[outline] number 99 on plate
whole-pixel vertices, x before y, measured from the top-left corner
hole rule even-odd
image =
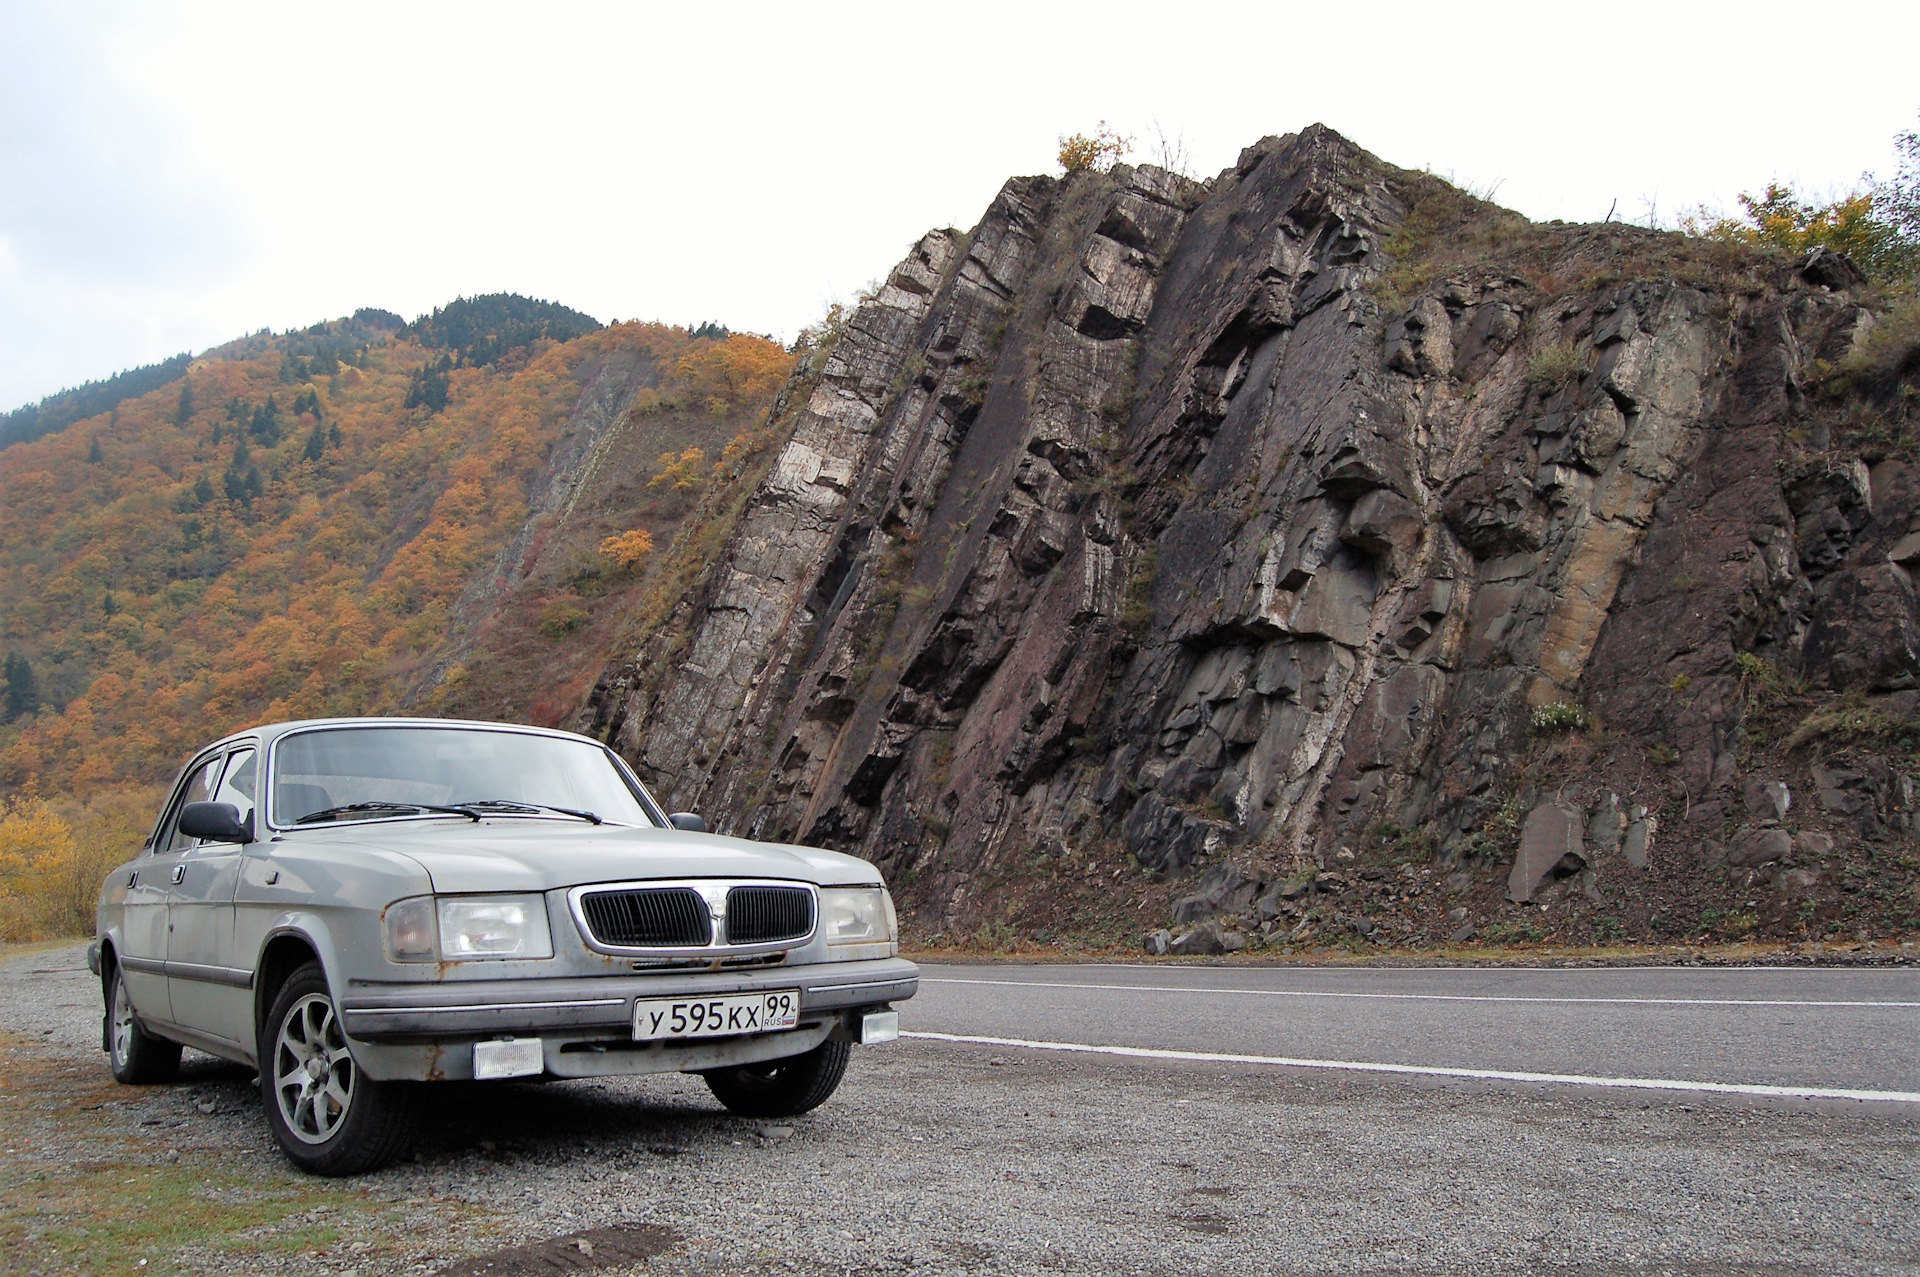
[[[800,1003],[797,989],[726,995],[703,998],[669,998],[637,999],[634,1005],[633,1034],[634,1040],[716,1037],[789,1030],[797,1026]]]

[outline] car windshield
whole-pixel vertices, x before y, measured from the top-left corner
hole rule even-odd
[[[306,731],[283,738],[274,749],[272,804],[276,825],[390,817],[449,808],[459,815],[509,815],[574,817],[634,825],[651,825],[645,809],[604,748],[586,741],[500,730],[389,725]]]

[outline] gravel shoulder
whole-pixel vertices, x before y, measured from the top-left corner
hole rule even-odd
[[[968,1046],[909,1041],[859,1052],[842,1091],[816,1114],[779,1126],[733,1119],[688,1077],[446,1089],[416,1160],[345,1185],[295,1175],[271,1145],[246,1071],[191,1054],[182,1083],[150,1090],[115,1087],[98,1050],[98,996],[77,946],[0,960],[0,1273],[75,1273],[110,1245],[118,1268],[146,1272],[437,1273],[496,1249],[630,1223],[668,1230],[665,1253],[606,1273],[1181,1273],[1863,1273],[1920,1274],[1920,1115],[1903,1108],[1663,1099],[1437,1082],[1378,1082],[1215,1065],[1044,1058]]]

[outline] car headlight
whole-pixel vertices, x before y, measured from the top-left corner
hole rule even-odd
[[[892,957],[897,954],[897,918],[889,893],[882,887],[822,888],[819,892],[819,932],[826,940],[829,960],[854,960]]]
[[[394,903],[386,911],[384,921],[385,945],[389,959],[398,963],[484,959],[551,958],[552,946],[543,897],[536,895],[498,897],[417,897]]]
[[[438,899],[438,915],[441,951],[446,960],[489,958],[551,958],[552,947],[543,897],[534,895],[490,898],[458,897]]]

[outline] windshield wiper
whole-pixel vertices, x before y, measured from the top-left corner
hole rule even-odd
[[[463,815],[477,823],[481,818],[479,813],[466,806],[447,806],[415,802],[367,801],[326,808],[297,818],[293,823],[302,824],[332,820],[355,813],[379,811],[419,811]]]
[[[489,811],[533,813],[541,811],[550,811],[584,820],[596,826],[604,823],[603,818],[591,811],[515,800],[484,799],[465,801],[463,806],[469,809]]]

